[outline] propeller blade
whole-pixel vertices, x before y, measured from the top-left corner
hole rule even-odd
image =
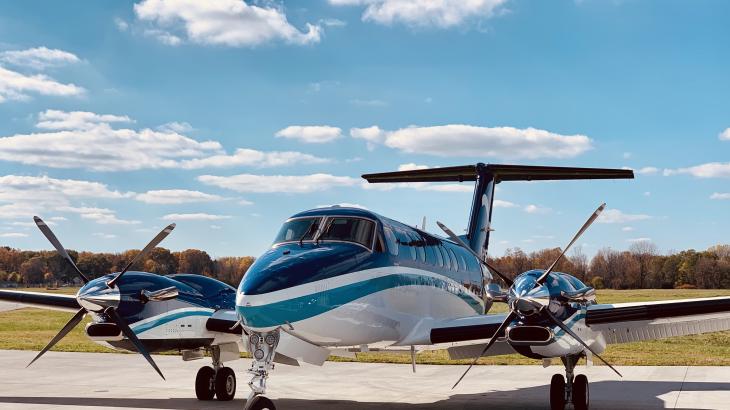
[[[437,220],[437,225],[448,235],[450,239],[458,244],[474,256],[491,271],[492,271],[496,274],[510,287],[512,286],[513,282],[509,277],[503,274],[484,259],[483,259],[472,249],[467,245],[446,226]]]
[[[452,389],[454,389],[464,378],[474,365],[475,365],[479,358],[483,356],[488,350],[497,340],[500,333],[502,333],[509,323],[514,319],[516,315],[514,312],[510,312],[502,323],[479,355],[475,357],[473,361],[462,375],[453,386]]]
[[[118,275],[108,282],[108,286],[113,288],[122,276],[130,269],[133,264],[139,260],[151,250],[154,248],[172,232],[176,225],[174,222],[166,227],[145,246],[124,268]]]
[[[123,318],[112,308],[110,308],[105,311],[117,325],[125,336],[133,343],[139,353],[143,355],[148,362],[157,372],[161,376],[163,380],[166,380],[164,376],[142,343]]]
[[[83,274],[57,238],[45,222],[38,216],[34,216],[33,218],[36,225],[57,251],[74,269],[84,282],[84,283],[88,283],[89,279]]]
[[[28,367],[34,363],[38,359],[55,345],[59,341],[66,335],[83,319],[86,314],[86,310],[82,308],[75,314],[59,332],[37,355],[26,367]]]
[[[570,242],[556,259],[544,273],[538,278],[537,283],[539,284],[543,284],[547,278],[550,273],[551,273],[558,263],[570,248],[577,240],[591,225],[599,216],[603,211],[607,205],[604,203],[602,203],[583,225]]]
[[[617,374],[621,377],[624,377],[615,368],[592,349],[576,334],[566,325],[560,320],[554,316],[546,309],[544,310],[553,322],[568,334],[581,344],[595,356],[597,357]]]

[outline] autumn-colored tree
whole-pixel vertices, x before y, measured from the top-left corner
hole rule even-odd
[[[202,274],[200,275],[212,276],[214,269],[214,264],[208,253],[197,249],[188,249],[181,252],[177,252],[174,254],[177,258],[178,262],[178,272],[185,273]]]
[[[22,277],[24,283],[29,284],[38,284],[42,283],[44,274],[46,270],[46,265],[42,257],[38,256],[35,256],[26,261],[21,264],[20,269],[20,273]]]

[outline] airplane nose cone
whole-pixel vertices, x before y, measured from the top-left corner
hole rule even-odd
[[[525,298],[519,297],[514,300],[513,305],[513,309],[520,313],[521,315],[525,316],[529,316],[534,314],[540,309],[532,300]]]
[[[92,281],[80,289],[76,296],[78,303],[88,311],[96,312],[100,312],[110,307],[115,308],[119,306],[121,298],[118,286],[111,288],[106,284],[106,281]]]

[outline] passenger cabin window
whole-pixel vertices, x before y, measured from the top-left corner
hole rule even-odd
[[[450,259],[445,247],[441,246],[440,245],[439,249],[442,255],[444,262],[444,264],[445,268],[450,269],[452,269]]]
[[[349,217],[335,217],[329,219],[323,232],[319,239],[324,241],[329,240],[352,242],[358,243],[368,248],[372,246],[375,224],[371,221],[366,219]]]
[[[438,245],[433,245],[435,246],[429,247],[433,249],[436,256],[437,262],[439,267],[443,267],[444,266],[444,262],[442,254]]]
[[[319,227],[322,219],[321,217],[313,217],[309,218],[297,218],[286,221],[280,230],[274,241],[275,244],[285,242],[304,240],[311,240]]]
[[[397,238],[390,227],[384,226],[383,229],[385,236],[386,241],[388,250],[393,256],[397,256],[399,254]]]
[[[423,247],[424,241],[417,235],[413,234],[414,239],[412,243],[415,248],[419,258],[422,263],[425,263],[426,259],[425,251],[424,246]]]
[[[458,272],[459,270],[459,268],[456,256],[453,251],[454,250],[448,249],[448,252],[451,258],[451,263],[452,269]]]

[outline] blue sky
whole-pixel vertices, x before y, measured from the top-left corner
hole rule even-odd
[[[425,215],[431,232],[439,219],[459,232],[466,227],[471,185],[419,185],[374,189],[363,186],[358,175],[407,167],[462,165],[479,162],[631,168],[638,172],[635,181],[528,183],[500,184],[493,224],[492,254],[501,254],[510,246],[531,250],[563,245],[600,202],[608,202],[609,212],[581,241],[588,255],[605,245],[622,250],[638,240],[652,240],[662,251],[727,244],[730,227],[730,25],[726,24],[730,3],[719,1],[545,1],[495,0],[430,2],[426,0],[198,1],[149,0],[133,2],[86,2],[70,7],[62,2],[3,2],[0,12],[0,244],[27,249],[50,248],[30,222],[34,213],[48,219],[66,247],[99,251],[119,251],[144,245],[162,226],[174,220],[179,226],[164,244],[172,249],[201,248],[216,256],[261,254],[286,217],[301,210],[336,203],[356,204],[414,225]]]

